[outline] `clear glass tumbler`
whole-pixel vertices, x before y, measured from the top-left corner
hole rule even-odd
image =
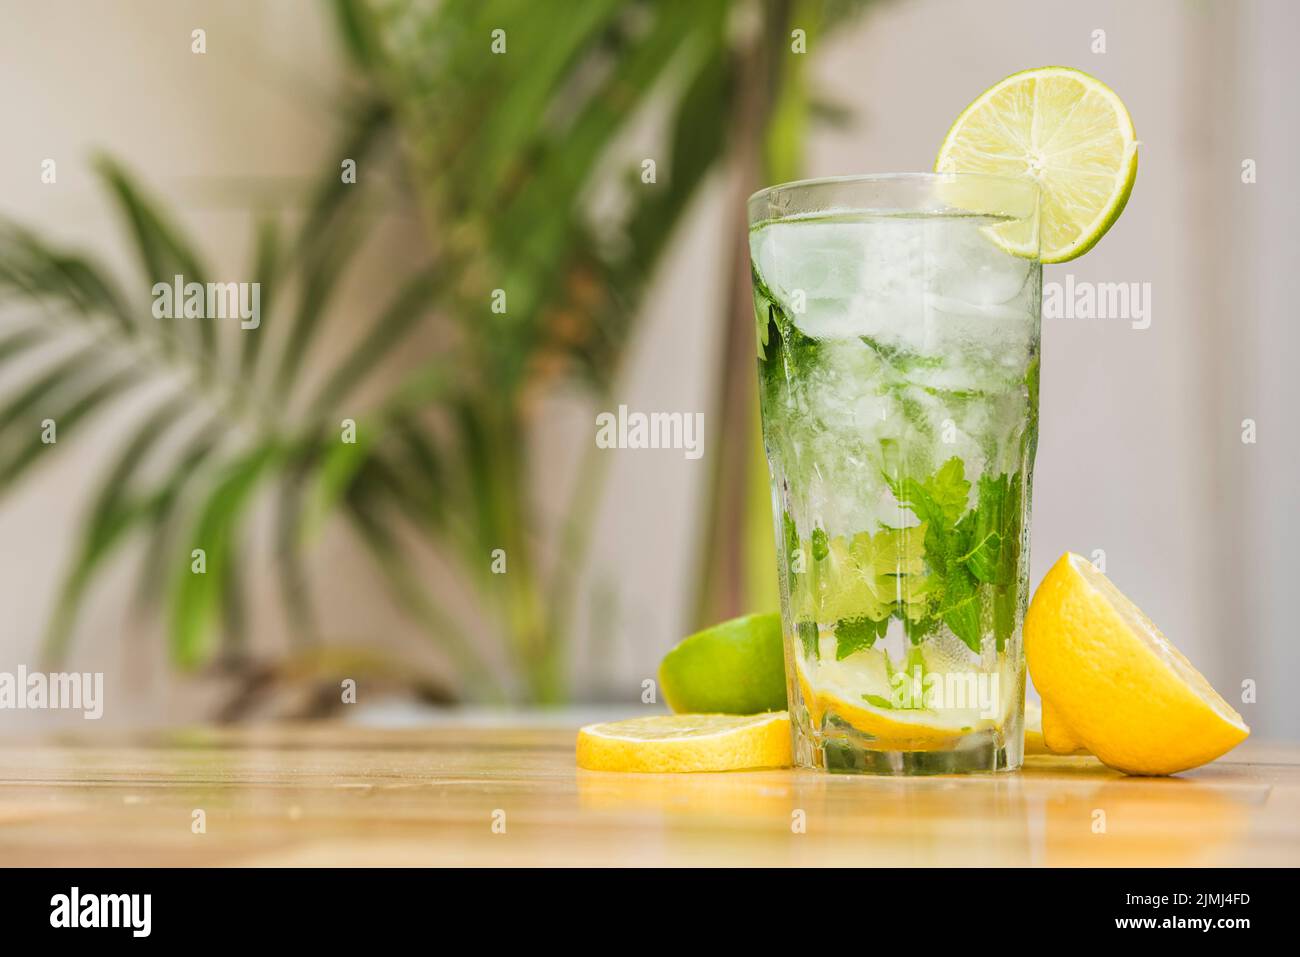
[[[910,774],[1010,770],[1022,762],[1025,671],[1021,629],[1027,598],[1030,497],[1037,428],[1041,278],[1037,239],[1037,189],[1032,181],[970,174],[901,174],[813,180],[772,187],[750,197],[749,216],[763,436],[771,475],[790,705],[797,765],[833,771]]]

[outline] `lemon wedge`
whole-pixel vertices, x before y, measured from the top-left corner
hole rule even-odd
[[[1046,747],[1058,754],[1085,748],[1114,769],[1137,775],[1167,775],[1202,765],[1224,754],[1247,737],[1249,729],[1242,718],[1142,612],[1092,564],[1077,554],[1067,553],[1049,571],[1033,597],[1024,622],[1024,639],[1029,670],[1043,701],[1043,736]]]

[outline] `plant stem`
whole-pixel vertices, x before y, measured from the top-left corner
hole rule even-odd
[[[696,627],[743,613],[746,599],[743,547],[752,431],[750,422],[757,397],[754,372],[756,350],[750,280],[746,199],[762,174],[761,139],[770,100],[766,43],[761,35],[739,53],[736,102],[730,134],[733,156],[727,223],[732,242],[725,328],[712,416],[716,439],[712,449],[705,528],[692,622]]]
[[[557,660],[567,645],[567,639],[573,626],[573,608],[576,603],[579,573],[584,564],[598,512],[598,506],[608,473],[609,457],[592,441],[587,444],[580,462],[573,488],[565,509],[560,547],[549,589],[551,604],[547,627],[551,642],[551,656]],[[608,397],[608,392],[603,388],[597,396],[598,402]]]

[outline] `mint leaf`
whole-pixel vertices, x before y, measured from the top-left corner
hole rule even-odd
[[[926,637],[933,633],[937,625],[936,618],[927,616],[916,620],[904,619],[904,632],[912,645],[917,645]]]
[[[969,543],[960,559],[978,580],[988,583],[1006,584],[1002,556],[1006,523],[1004,512],[1007,497],[1008,477],[1004,474],[996,477],[982,476],[978,484],[978,503],[976,509],[962,520],[963,525],[968,524]]]
[[[964,562],[967,568],[978,580],[988,583],[996,583],[999,571],[999,560],[1002,544],[1000,532],[988,531],[981,537],[974,540],[960,560]]]
[[[968,535],[959,525],[969,494],[970,484],[965,478],[964,464],[960,458],[954,457],[948,460],[931,476],[922,481],[909,477],[894,481],[887,475],[886,480],[898,501],[913,512],[924,524],[924,559],[934,580],[931,591],[940,598],[941,611],[935,616],[923,615],[917,621],[905,621],[905,631],[914,646],[937,627],[936,617],[946,621],[950,611],[962,627],[966,627],[963,616],[967,615],[960,607],[967,591],[974,595],[973,585],[969,590],[959,583],[960,593],[950,596],[951,586],[949,579],[957,573],[969,578],[960,561]],[[978,611],[976,607],[976,640],[978,644]]]
[[[898,501],[924,523],[916,532],[924,535],[924,561],[927,572],[925,601],[908,605],[904,610],[904,631],[912,645],[917,645],[943,621],[961,641],[978,654],[982,648],[985,601],[991,605],[994,637],[1001,651],[1014,631],[1018,605],[1018,585],[1023,517],[1022,512],[1023,474],[982,475],[976,486],[976,505],[967,510],[971,489],[962,460],[955,456],[944,462],[934,474],[923,479],[897,476],[901,462],[896,449],[881,443],[886,466],[893,466],[893,475],[886,473],[884,479]]]
[[[796,525],[788,510],[784,510],[782,516],[782,530],[784,550],[783,563],[788,572],[789,580],[788,586],[791,594],[798,594],[798,584],[800,573],[795,570],[795,554],[800,546]]]
[[[1003,515],[1003,545],[1000,556],[998,581],[992,600],[994,632],[997,650],[1004,650],[1006,643],[1014,633],[1019,606],[1020,586],[1019,580],[1023,522],[1022,503],[1022,473],[1018,473],[1010,478]]]
[[[946,360],[940,356],[928,356],[906,351],[897,346],[884,343],[870,336],[862,335],[859,339],[893,368],[903,371],[914,368],[922,368],[926,367],[935,368],[941,367]]]
[[[999,584],[1012,584],[1018,579],[1020,551],[1022,544],[1023,520],[1023,488],[1022,473],[1017,473],[1010,478],[1003,511],[1002,536],[1004,544],[1000,558],[1000,567]]]
[[[882,696],[868,693],[862,695],[863,700],[876,707],[893,710],[895,706],[891,700]]]
[[[805,658],[819,659],[819,631],[816,622],[805,620],[797,623],[797,633],[800,639]]]
[[[964,478],[964,464],[960,458],[954,456],[945,462],[935,474],[926,483],[926,490],[934,504],[940,511],[949,526],[955,526],[958,521],[966,510],[970,487],[970,482]]]
[[[875,621],[869,618],[863,617],[852,619],[841,619],[834,625],[837,644],[836,653],[836,660],[841,660],[858,651],[871,648],[879,636],[883,636],[888,624],[888,618],[881,621]]]
[[[767,347],[772,341],[772,332],[776,332],[774,345],[780,343],[779,320],[783,317],[780,309],[776,304],[775,299],[751,263],[751,275],[754,292],[755,323],[757,342],[757,356],[760,361],[769,358]]]
[[[814,560],[821,561],[825,559],[829,553],[829,542],[825,531],[820,526],[813,529],[811,538],[812,548],[812,553]]]
[[[961,641],[977,654],[981,652],[982,638],[979,593],[975,579],[962,565],[953,565],[946,585],[941,618]]]
[[[787,553],[787,557],[791,553],[798,547],[798,534],[796,525],[788,510],[784,510],[782,514],[782,523],[785,549]]]
[[[930,493],[927,487],[929,483],[923,484],[911,477],[895,481],[886,476],[886,481],[899,503],[913,512],[925,526],[924,539],[925,560],[941,578],[946,572],[946,558],[948,551],[947,527],[948,521],[943,510]]]
[[[896,480],[886,475],[886,481],[898,501],[913,512],[926,526],[925,540],[926,560],[942,574],[946,574],[948,561],[959,557],[960,549],[954,547],[953,532],[966,509],[970,486],[964,475],[964,464],[960,458],[954,457],[946,461],[933,476],[926,478],[923,482],[911,477]]]

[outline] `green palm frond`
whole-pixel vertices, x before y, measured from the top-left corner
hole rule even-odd
[[[152,289],[155,283],[171,284],[176,275],[182,275],[186,282],[206,283],[210,274],[190,242],[160,208],[114,159],[101,155],[95,162],[96,170],[115,200],[120,214],[132,239],[147,289]],[[215,346],[215,328],[210,322],[195,323],[198,339],[197,354],[209,358]],[[175,324],[164,323],[159,326],[166,334],[166,343],[171,346]],[[205,372],[209,366],[200,363],[197,368]]]
[[[52,248],[31,231],[12,223],[0,223],[0,242],[6,251],[6,259],[0,262],[0,290],[9,298],[49,300],[81,316],[106,316],[116,321],[123,333],[130,335],[135,331],[139,320],[128,307],[125,298],[98,263],[88,257]]]
[[[142,544],[134,609],[163,621],[173,661],[190,668],[239,652],[253,626],[244,594],[252,515],[266,501],[280,595],[297,642],[324,638],[311,598],[309,552],[327,520],[343,518],[399,609],[436,639],[475,694],[500,695],[504,661],[511,692],[538,702],[565,694],[560,664],[571,629],[573,597],[604,470],[589,457],[567,498],[559,560],[543,562],[528,450],[530,407],[537,386],[562,376],[587,384],[600,401],[617,375],[649,278],[700,186],[730,148],[730,119],[743,88],[732,18],[741,0],[588,0],[557,15],[553,5],[527,0],[438,3],[425,0],[333,0],[339,37],[368,90],[345,113],[344,131],[299,217],[277,209],[257,219],[244,279],[260,283],[262,323],[257,330],[218,329],[212,320],[156,320],[148,300],[155,283],[214,279],[206,257],[172,215],[115,160],[100,156],[94,165],[117,211],[136,262],[132,276],[116,276],[85,251],[64,248],[13,222],[0,227],[0,367],[22,371],[0,397],[0,495],[120,397],[151,389],[107,468],[90,487],[79,541],[58,593],[43,647],[52,658],[65,652],[90,585],[130,541]],[[421,267],[384,277],[388,293],[370,315],[340,317],[339,292],[383,209],[408,202],[391,187],[414,189],[428,238]],[[443,608],[444,595],[470,592],[487,614],[474,634]],[[664,130],[648,158],[629,147],[629,132],[658,111]],[[418,554],[433,553],[454,569],[455,581],[422,582],[411,569]],[[322,339],[349,335],[342,358],[317,377]],[[35,423],[55,419],[60,445],[44,445]],[[488,566],[499,548],[509,557],[509,575],[494,575]],[[829,0],[822,22],[839,17],[855,0]],[[357,163],[357,183],[342,182],[338,162]],[[357,443],[340,440],[343,418],[356,422]],[[506,56],[490,50],[494,30],[505,30]],[[206,573],[191,573],[191,553],[204,549]],[[653,183],[640,179],[643,158],[658,165]],[[497,289],[508,298],[504,314],[489,308]]]
[[[0,292],[41,309],[42,320],[22,319],[0,333],[0,365],[21,361],[52,343],[62,350],[0,398],[0,489],[60,446],[45,444],[33,420],[53,419],[63,437],[128,389],[172,381],[174,385],[138,420],[94,489],[74,559],[66,572],[44,642],[47,656],[64,653],[90,582],[135,533],[146,539],[137,598],[144,611],[167,602],[167,630],[173,661],[188,667],[204,664],[219,651],[218,633],[228,639],[243,631],[244,611],[239,558],[244,552],[241,518],[265,486],[277,485],[277,562],[291,619],[301,625],[311,620],[303,562],[303,511],[313,501],[304,492],[317,486],[346,485],[371,449],[369,439],[354,446],[339,441],[336,409],[428,316],[435,298],[432,270],[417,270],[307,402],[309,414],[296,421],[284,413],[307,343],[324,323],[328,303],[360,244],[364,199],[332,174],[317,188],[293,244],[286,247],[278,218],[258,225],[251,276],[262,285],[263,327],[249,331],[225,364],[216,361],[217,335],[176,336],[178,325],[214,326],[211,320],[178,321],[153,319],[146,297],[127,298],[118,289],[153,289],[153,282],[200,281],[209,274],[182,233],[118,163],[103,157],[96,164],[125,223],[144,281],[120,283],[88,256],[41,241],[32,231],[11,222],[0,227]],[[376,151],[388,112],[372,106],[358,111],[359,122],[342,141],[342,150],[358,158]],[[396,409],[422,398],[413,376],[389,400]],[[271,369],[258,362],[267,332],[278,338],[279,358]],[[192,574],[189,555],[200,547],[205,552],[206,572]],[[332,488],[327,508],[345,500],[348,488]],[[341,460],[356,460],[348,472],[339,472]]]

